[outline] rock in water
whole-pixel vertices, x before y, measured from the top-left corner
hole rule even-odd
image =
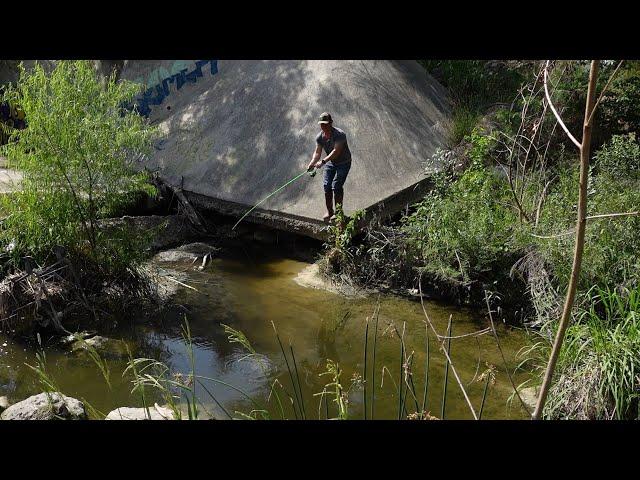
[[[172,410],[168,408],[161,407],[156,403],[154,406],[149,408],[149,412],[144,408],[120,407],[110,412],[104,420],[175,420],[175,416]]]
[[[532,386],[519,390],[519,393],[522,400],[532,412],[535,409],[537,403],[537,399],[539,395],[539,386]]]
[[[83,420],[87,419],[85,408],[82,402],[76,399],[65,396],[57,392],[49,393],[44,392],[40,394],[30,397],[7,408],[0,416],[1,420],[52,420],[56,419],[77,420]]]
[[[1,396],[0,399],[0,414],[10,406],[10,404],[7,397],[5,396]]]
[[[93,347],[100,356],[107,358],[124,358],[128,357],[126,344],[123,340],[112,339],[100,336],[95,336],[85,340],[77,340],[72,345],[72,351],[79,352],[88,350],[88,347]]]

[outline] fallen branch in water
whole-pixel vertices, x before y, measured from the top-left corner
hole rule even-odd
[[[195,288],[184,283],[170,276],[166,275],[165,278],[169,279],[180,285],[193,290],[199,293],[201,293],[200,291]]]
[[[178,200],[183,208],[185,214],[189,220],[195,227],[205,233],[206,228],[200,216],[185,196],[181,187],[175,187],[168,182],[165,178],[158,174],[157,173],[154,177],[157,182],[171,192]]]
[[[465,389],[460,378],[450,357],[444,345],[444,339],[440,343],[440,348],[447,360],[450,366],[456,380],[462,392],[472,414],[475,420],[478,420],[478,417]],[[425,315],[426,321],[429,326],[438,339],[442,337],[438,333],[434,327],[425,308],[421,285],[422,271],[419,278],[419,283],[420,299],[423,311]]]
[[[509,369],[500,343],[498,337],[495,327],[492,315],[492,311],[488,299],[486,289],[485,291],[485,299],[487,306],[490,321],[491,325],[491,330],[495,339],[506,371],[510,382],[513,389],[525,410],[530,416],[532,413],[527,404],[523,401],[512,377]]]

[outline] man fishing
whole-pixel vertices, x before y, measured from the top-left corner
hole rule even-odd
[[[315,168],[319,168],[325,165],[323,183],[327,213],[322,218],[327,223],[333,219],[338,206],[343,204],[344,193],[343,187],[351,166],[351,153],[348,146],[345,132],[333,126],[332,116],[325,112],[321,114],[318,122],[322,130],[316,137],[316,147],[311,161],[307,167],[308,172]],[[326,154],[324,160],[320,159],[323,148]]]

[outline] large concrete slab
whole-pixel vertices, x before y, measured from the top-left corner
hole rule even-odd
[[[331,112],[336,126],[346,131],[353,158],[352,168],[345,186],[345,206],[348,213],[390,198],[424,179],[424,168],[437,148],[444,145],[450,109],[445,90],[414,61],[314,60],[293,60],[143,61],[129,60],[120,77],[146,84],[150,88],[139,104],[152,122],[158,124],[163,134],[152,155],[143,162],[147,168],[160,171],[165,178],[216,209],[239,212],[253,205],[305,168],[311,157],[319,127],[315,121],[322,110]],[[311,178],[306,176],[262,205],[268,216],[296,219],[299,229],[304,230],[304,224],[318,225],[325,210],[321,175]]]

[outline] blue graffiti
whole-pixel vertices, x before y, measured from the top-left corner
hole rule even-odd
[[[150,106],[155,105],[160,105],[170,93],[170,84],[176,84],[176,90],[180,90],[186,83],[196,83],[199,78],[204,76],[202,69],[207,63],[210,63],[210,71],[211,75],[218,73],[217,60],[200,60],[195,62],[195,69],[189,73],[187,68],[179,71],[179,72],[164,79],[158,84],[147,89],[135,102],[130,108],[136,107],[139,114],[147,117],[151,112]]]

